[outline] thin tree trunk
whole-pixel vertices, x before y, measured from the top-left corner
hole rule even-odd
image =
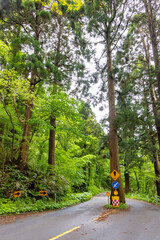
[[[56,128],[56,117],[52,117],[51,115],[50,119],[50,123],[53,128],[54,129],[50,129],[49,142],[49,147],[48,160],[48,164],[53,165],[51,166],[55,166],[55,146],[56,130],[55,132]],[[55,88],[53,92],[54,92],[55,95],[57,92],[57,83],[55,83]],[[54,75],[54,79],[56,79],[55,77],[55,73]]]
[[[91,164],[89,161],[88,166],[88,186],[89,186],[92,178],[92,174],[90,173],[92,173]]]
[[[27,170],[28,166],[28,162],[29,146],[30,142],[31,126],[32,125],[28,124],[28,121],[31,119],[33,110],[33,99],[29,99],[27,102],[26,106],[25,121],[23,131],[22,140],[20,146],[20,151],[18,159],[18,165],[20,170],[24,172],[25,171]],[[35,76],[34,73],[30,83],[30,91],[33,92],[34,92],[35,88],[35,84],[36,80],[35,81]]]
[[[137,189],[139,192],[140,186],[140,185],[137,175],[136,171],[134,171],[135,176],[137,185]]]
[[[155,91],[153,84],[152,83],[150,93],[152,101],[152,106],[154,115],[155,123],[156,128],[157,132],[159,147],[160,150],[160,121],[159,110],[157,110],[157,101]]]
[[[27,170],[28,166],[28,157],[29,149],[30,137],[31,129],[31,125],[30,125],[26,122],[31,119],[32,115],[32,113],[33,103],[32,103],[29,101],[28,100],[26,108],[25,121],[23,132],[22,140],[20,148],[20,151],[18,159],[18,165],[20,170],[23,171]]]
[[[25,121],[23,132],[22,139],[20,146],[20,151],[18,159],[18,165],[20,170],[24,172],[27,170],[28,166],[28,162],[29,146],[30,142],[31,126],[28,122],[31,118],[32,117],[33,105],[33,99],[29,99],[27,102],[26,106]],[[41,32],[40,29],[41,21],[40,23],[38,15],[36,15],[35,20],[34,37],[37,42],[39,42],[40,32]],[[37,84],[36,79],[37,78],[36,73],[34,69],[33,68],[31,72],[30,87],[30,92],[34,93],[36,84]],[[38,12],[41,8],[41,5],[37,2],[36,1],[35,6]],[[39,52],[38,50],[35,46],[34,49],[34,53],[37,58],[39,54]],[[40,79],[39,82],[41,81]]]
[[[15,134],[15,129],[12,117],[6,106],[5,101],[3,101],[3,105],[6,112],[9,117],[12,127],[12,133],[13,133],[12,137],[11,152],[11,161],[13,161],[14,150],[14,146]]]
[[[52,117],[51,115],[50,120],[50,122],[51,126],[55,129],[50,129],[49,144],[49,152],[48,163],[52,165],[53,166],[55,166],[55,143],[56,131],[55,133],[56,125],[56,117]],[[54,65],[58,68],[60,59],[59,59],[61,44],[61,39],[63,27],[62,19],[60,18],[58,18],[58,22],[60,27],[57,36],[58,40],[57,47],[57,54],[56,56]],[[53,91],[54,94],[56,94],[58,90],[57,91],[58,81],[58,77],[56,72],[54,72],[54,81],[55,89]]]
[[[4,123],[0,123],[0,142],[2,142],[3,137],[2,137],[4,132],[4,128],[5,124]]]
[[[129,193],[130,191],[130,185],[129,176],[129,172],[125,172],[125,193]]]
[[[160,196],[160,179],[159,181],[160,177],[160,174],[159,161],[158,155],[156,153],[154,164],[154,168],[156,179],[156,185],[157,191],[157,195]]]
[[[119,154],[118,143],[118,139],[117,130],[114,125],[114,121],[116,117],[115,98],[114,79],[112,71],[112,55],[111,51],[110,40],[108,40],[107,47],[107,63],[108,83],[108,88],[109,108],[109,141],[110,161],[110,167],[111,173],[113,170],[117,170],[118,173],[121,174],[120,167]],[[120,185],[118,190],[120,199],[120,202],[125,203],[125,199],[122,182],[121,176],[116,180],[118,181]],[[113,193],[114,189],[112,188],[111,192],[111,196],[115,195]]]
[[[51,126],[55,129],[50,129],[49,144],[49,156],[48,163],[54,166],[55,166],[55,136],[56,122],[56,118],[51,117],[50,122]]]

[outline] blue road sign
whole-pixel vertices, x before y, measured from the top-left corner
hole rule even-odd
[[[112,186],[114,189],[118,189],[119,187],[119,183],[116,181],[115,180],[112,184]]]

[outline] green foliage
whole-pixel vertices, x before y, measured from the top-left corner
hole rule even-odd
[[[133,199],[135,199],[145,201],[156,204],[160,205],[160,197],[155,195],[154,197],[153,194],[145,195],[147,194],[139,193],[129,193],[131,194],[127,194],[126,197]]]
[[[81,193],[76,193],[72,194],[74,193],[68,194],[67,194],[66,198],[65,196],[66,200],[69,199],[73,200],[77,200],[81,202],[87,201],[88,200],[92,197],[92,193],[90,192],[85,192]]]
[[[1,40],[0,41],[0,62],[1,66],[5,66],[9,60],[10,56],[9,55],[10,47]]]
[[[48,20],[46,21],[51,20],[51,13],[47,11],[43,10],[41,10],[39,14],[39,16],[44,20]]]
[[[0,124],[0,181],[1,213],[18,213],[28,211],[41,211],[45,209],[54,209],[70,205],[77,202],[87,200],[93,195],[90,193],[81,193],[88,190],[94,194],[100,193],[101,186],[105,179],[104,174],[106,165],[98,152],[99,137],[104,134],[100,126],[96,121],[93,113],[88,105],[86,110],[89,114],[82,110],[84,104],[68,95],[66,92],[70,86],[73,72],[80,82],[84,76],[85,65],[81,55],[85,55],[89,61],[90,55],[90,49],[87,49],[87,42],[83,37],[82,24],[81,19],[83,15],[82,2],[77,0],[69,4],[64,1],[55,2],[46,8],[45,2],[26,0],[19,7],[13,2],[11,14],[5,15],[5,19],[1,18],[0,33],[0,62],[1,66],[0,77],[0,109],[1,113]],[[56,134],[55,143],[56,147],[55,154],[55,167],[48,166],[48,139],[49,131],[54,129]],[[25,138],[29,145],[29,149],[26,155],[28,159],[27,165],[28,169],[22,173],[18,168],[21,144]],[[41,190],[47,190],[50,199],[43,202],[39,199],[38,192]],[[18,210],[16,207],[16,199],[13,199],[13,192],[19,189],[22,193]],[[53,127],[50,122],[51,117],[56,117],[56,128]],[[26,125],[30,129],[28,140],[24,132],[25,132]],[[25,111],[30,106],[30,117],[27,118]],[[57,203],[52,202],[56,195]],[[66,195],[67,198],[65,202],[62,201]],[[74,192],[82,192],[75,195]],[[4,197],[8,199],[8,205]]]
[[[34,99],[34,94],[28,90],[30,83],[20,75],[14,70],[9,70],[5,69],[0,72],[0,107],[1,111],[0,122],[1,129],[0,134],[1,143],[0,146],[0,150],[3,154],[0,157],[0,161],[4,167],[5,162],[13,162],[17,157],[17,150],[19,143],[21,139],[22,129],[22,123],[24,120],[24,108],[26,100]]]
[[[115,79],[117,103],[116,109],[117,113],[114,124],[118,131],[120,159],[122,170],[122,179],[124,180],[125,173],[129,173],[130,179],[130,190],[141,194],[143,198],[148,194],[150,201],[155,201],[154,195],[156,191],[155,182],[160,180],[154,171],[155,155],[158,151],[158,146],[155,123],[159,118],[154,116],[152,109],[154,104],[159,108],[157,99],[153,105],[153,96],[149,95],[152,86],[155,91],[155,99],[158,93],[155,81],[155,66],[148,67],[141,37],[144,33],[144,39],[147,43],[149,59],[154,59],[149,48],[151,43],[146,26],[146,16],[144,12],[134,15],[128,26],[132,3],[127,4],[127,0],[111,1],[88,0],[83,3],[77,0],[71,1],[60,0],[54,1],[25,0],[18,7],[13,0],[12,11],[4,18],[0,15],[0,64],[1,68],[0,75],[0,194],[1,199],[0,213],[18,213],[28,211],[42,211],[46,209],[54,209],[70,205],[79,201],[83,201],[100,192],[102,188],[110,187],[109,136],[102,131],[102,125],[98,124],[89,104],[76,100],[68,94],[73,78],[76,78],[76,90],[77,96],[81,93],[84,97],[90,86],[90,82],[83,57],[89,60],[97,57],[91,46],[89,38],[83,34],[88,31],[91,37],[98,37],[99,41],[103,44],[104,50],[100,60],[105,57],[106,47],[109,39],[112,43],[113,63],[113,74]],[[23,134],[26,125],[32,128],[29,134],[28,171],[22,173],[17,167]],[[92,83],[98,82],[97,76],[101,74],[101,88],[99,100],[106,99],[106,61],[100,61],[96,60],[96,74]],[[48,166],[48,142],[50,129],[55,131],[55,167]],[[20,207],[16,209],[16,199],[12,199],[14,190],[21,190]],[[37,194],[41,190],[48,190],[49,198],[42,201]],[[26,120],[25,112],[26,106],[32,101],[31,117]],[[56,118],[56,127],[51,126],[50,118]],[[121,35],[126,27],[128,27],[128,32],[124,39]],[[53,202],[56,194],[57,203]],[[86,25],[86,15],[89,17]],[[118,52],[114,51],[118,46]]]
[[[16,207],[17,203],[17,198],[10,200],[12,199],[7,199],[1,198],[0,201],[0,214],[8,214],[15,213],[17,214],[27,212],[36,211],[41,212],[45,210],[51,210],[58,209],[72,205],[77,203],[82,202],[89,200],[92,196],[92,195],[93,194],[84,192],[85,193],[77,194],[73,194],[65,196],[65,197],[62,201],[58,202],[56,202],[48,198],[45,198],[44,201],[41,199],[37,200],[34,198],[20,198],[18,207]]]
[[[19,101],[19,98],[22,102],[22,100],[26,100],[29,98],[34,97],[28,92],[29,86],[29,81],[27,81],[15,71],[13,70],[2,70],[4,71],[0,71],[0,99],[3,103],[4,100],[8,102],[10,102],[11,101],[13,105],[13,99],[14,95]]]
[[[92,183],[91,182],[88,188],[88,191],[92,193],[92,195],[96,195],[101,192],[102,192],[102,188],[97,188],[99,187],[95,186],[93,180]]]
[[[13,197],[14,191],[21,190],[22,192],[22,197],[30,196],[37,197],[40,190],[44,190],[48,191],[49,196],[53,197],[56,192],[57,196],[58,197],[63,196],[68,189],[68,183],[64,177],[59,174],[53,174],[53,170],[48,167],[48,169],[43,170],[36,168],[30,168],[26,174],[20,173],[22,172],[15,167],[11,167],[7,166],[5,170],[6,171],[0,171],[0,180],[1,182],[0,187],[1,185],[0,195],[1,197],[5,196],[9,198]]]

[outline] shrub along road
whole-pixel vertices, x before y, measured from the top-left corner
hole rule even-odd
[[[10,224],[5,224],[0,226],[0,235],[2,240],[26,240],[30,239],[39,240],[59,239],[66,240],[98,240],[116,239],[127,240],[152,240],[150,239],[159,240],[160,232],[159,224],[160,222],[160,208],[151,204],[135,200],[126,200],[130,207],[126,210],[107,210],[103,207],[107,202],[107,198],[104,193],[103,193],[84,203],[56,211],[52,211],[43,213],[30,215],[25,218],[19,218],[14,222]]]

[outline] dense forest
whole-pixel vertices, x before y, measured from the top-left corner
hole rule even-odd
[[[113,190],[110,174],[113,170],[117,170],[121,175],[117,180],[120,185],[118,190],[121,202],[125,203],[125,193],[142,193],[151,197],[160,196],[160,170],[159,166],[160,132],[160,5],[157,0],[85,0],[9,0],[0,2],[0,198],[5,199],[13,199],[14,191],[21,190],[23,198],[34,198],[39,199],[38,192],[42,190],[48,191],[48,198],[59,201],[69,194],[89,192],[89,193],[96,194],[104,189],[110,189],[113,196]],[[100,111],[107,111],[106,104],[109,110],[109,115],[97,122],[92,106],[99,106]],[[96,88],[96,93],[91,92],[92,87]]]

